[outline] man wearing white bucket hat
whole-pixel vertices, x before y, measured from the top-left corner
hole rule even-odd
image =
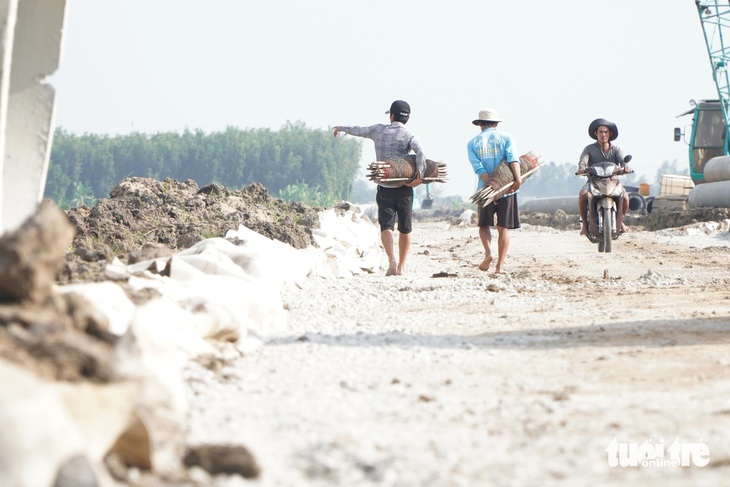
[[[514,182],[504,195],[484,207],[480,207],[478,220],[479,234],[486,255],[478,268],[483,271],[487,271],[493,261],[490,226],[494,226],[494,217],[497,216],[498,246],[497,260],[495,274],[504,273],[504,266],[509,246],[509,229],[520,228],[519,211],[516,194],[522,182],[519,159],[513,138],[510,134],[497,129],[498,123],[503,121],[495,109],[484,109],[479,112],[478,118],[471,122],[482,130],[480,134],[470,140],[467,146],[469,160],[478,178],[478,190],[488,181],[489,177],[502,161],[506,161],[514,177]]]

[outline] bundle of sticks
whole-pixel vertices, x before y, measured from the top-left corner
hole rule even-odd
[[[491,174],[484,186],[471,196],[471,201],[481,207],[486,206],[496,199],[514,183],[514,176],[511,169],[505,161],[502,161]],[[529,178],[540,166],[540,156],[531,151],[519,157],[519,161],[521,172],[521,177],[523,182]]]
[[[415,163],[416,155],[409,155],[404,158],[398,158],[386,161],[377,161],[372,163],[368,166],[369,174],[367,175],[368,179],[380,185],[388,187],[398,187],[412,180],[415,174],[416,162]],[[445,163],[426,159],[424,175],[422,179],[423,183],[446,182],[447,176]]]

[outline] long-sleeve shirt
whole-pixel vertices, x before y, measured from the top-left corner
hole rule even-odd
[[[578,165],[578,170],[583,170],[601,161],[610,161],[620,166],[624,166],[624,154],[621,148],[615,145],[611,144],[607,152],[604,153],[600,145],[596,142],[586,146],[581,154]]]
[[[418,138],[405,128],[404,124],[396,121],[388,125],[384,124],[378,124],[366,127],[354,126],[339,126],[340,130],[350,135],[367,138],[373,140],[377,161],[386,161],[407,156],[412,150],[416,155],[416,169],[418,177],[423,178],[425,173],[426,158],[422,147]]]
[[[469,141],[467,148],[469,160],[478,178],[477,191],[485,184],[481,177],[485,173],[489,175],[496,169],[497,165],[503,161],[507,161],[508,164],[519,161],[514,140],[512,136],[493,127],[489,127]],[[514,193],[509,193],[502,196],[507,196]]]

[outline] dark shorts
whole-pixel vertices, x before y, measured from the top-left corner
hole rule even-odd
[[[496,212],[497,218],[497,226],[509,229],[515,229],[520,228],[519,212],[516,194],[514,194],[497,200],[484,207],[479,208],[478,227],[489,226],[494,226],[494,217]]]
[[[395,188],[390,188],[378,186],[377,190],[376,201],[378,208],[378,217],[381,231],[388,230],[394,230],[397,219],[399,233],[406,234],[412,233],[412,226],[413,188],[406,186]]]

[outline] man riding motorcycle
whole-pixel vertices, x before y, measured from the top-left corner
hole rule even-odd
[[[598,118],[589,124],[588,133],[596,142],[585,147],[580,157],[577,174],[585,174],[587,168],[601,161],[611,161],[621,168],[624,175],[633,172],[624,162],[624,154],[621,148],[611,143],[618,137],[618,130],[615,124],[602,118]],[[595,218],[588,219],[588,181],[579,192],[579,208],[581,219],[581,228],[580,235],[585,235],[588,229],[592,235],[598,235],[599,231],[596,227]],[[618,233],[623,233],[629,231],[623,222],[629,207],[629,199],[628,194],[624,189],[617,203],[616,225]],[[589,228],[586,227],[586,221],[589,221]]]

